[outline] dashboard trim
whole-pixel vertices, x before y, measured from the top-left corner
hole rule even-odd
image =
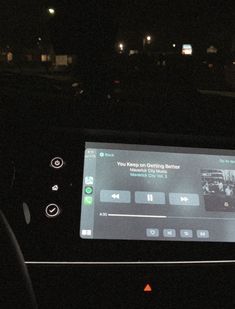
[[[147,262],[149,261],[143,262],[81,262],[75,261],[77,262],[63,261],[59,262],[53,261],[25,261],[26,266],[27,265],[184,265],[205,264],[230,264],[235,263],[235,260],[208,260],[202,261],[196,260],[198,261],[165,261]]]

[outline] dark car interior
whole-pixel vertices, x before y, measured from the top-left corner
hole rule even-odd
[[[0,112],[1,120],[0,143],[0,308],[234,308],[235,232],[235,100],[233,72],[234,58],[234,1],[51,1],[39,1],[35,4],[25,0],[20,3],[13,0],[0,6]]]

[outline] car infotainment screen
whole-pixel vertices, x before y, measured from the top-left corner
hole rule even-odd
[[[137,145],[130,144],[98,143],[86,142],[85,149],[81,209],[80,236],[83,239],[95,239],[165,241],[196,241],[235,242],[235,151],[231,150],[196,148]]]

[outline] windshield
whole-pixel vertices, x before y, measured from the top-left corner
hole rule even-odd
[[[78,101],[85,96],[93,95],[115,103],[127,101],[142,105],[144,100],[162,100],[177,93],[181,95],[225,96],[233,98],[235,85],[235,40],[234,33],[235,23],[233,1],[171,1],[159,0],[137,1],[133,0],[119,1],[47,1],[40,0],[35,3],[26,0],[18,1],[11,0],[9,4],[0,6],[0,66],[2,91],[12,89],[21,93],[33,92],[39,95],[55,96],[59,95],[75,97]]]

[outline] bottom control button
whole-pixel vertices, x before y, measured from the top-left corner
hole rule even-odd
[[[48,218],[52,218],[57,217],[60,213],[60,209],[58,205],[54,204],[49,204],[45,209],[45,213]]]

